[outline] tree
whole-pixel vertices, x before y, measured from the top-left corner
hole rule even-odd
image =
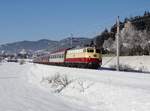
[[[111,38],[107,39],[109,40],[105,40],[103,46],[104,50],[108,51],[109,52],[114,52],[114,48],[113,43],[114,45],[114,40]]]
[[[120,36],[120,50],[121,54],[126,55],[141,55],[145,54],[146,49],[149,45],[148,41],[150,41],[150,38],[146,30],[142,31],[139,31],[134,28],[128,28],[127,30],[125,29],[121,31]]]
[[[108,39],[110,35],[109,34],[108,29],[105,29],[100,35],[96,36],[96,40],[95,38],[96,41],[95,42],[97,47],[101,49],[102,49],[102,48],[104,41],[104,40]]]

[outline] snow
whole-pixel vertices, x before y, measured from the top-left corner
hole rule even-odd
[[[97,70],[82,69],[72,68],[60,67],[52,66],[38,65],[36,64],[35,66],[31,68],[32,76],[29,81],[43,88],[44,90],[53,91],[51,88],[49,83],[45,81],[43,81],[43,78],[46,78],[51,77],[59,73],[61,75],[67,75],[68,79],[73,81],[71,83],[58,94],[62,98],[68,101],[72,104],[78,104],[82,106],[83,107],[88,107],[88,109],[95,111],[149,111],[150,109],[150,75],[142,73],[132,73],[111,71]]]
[[[19,65],[19,63],[4,63],[0,65],[0,111],[80,111],[78,105],[72,105],[61,99],[57,96],[48,92],[44,91],[37,87],[28,83],[28,80],[27,73],[29,70],[33,65],[31,64]],[[82,108],[82,111],[87,111],[87,109],[86,108]]]
[[[146,56],[142,55],[144,56],[120,56],[120,64],[122,65],[126,65],[132,68],[132,69],[141,71],[150,72],[150,56]],[[103,64],[102,62],[102,67],[106,67],[108,68],[114,66],[116,63],[116,57],[103,57],[103,62],[102,60]]]
[[[0,111],[150,111],[150,74],[146,73],[121,72],[104,70],[81,69],[75,68],[62,67],[46,65],[28,63],[21,65],[18,63],[2,63],[0,66],[0,93],[1,97],[0,102]],[[71,82],[63,88],[59,93],[55,91],[62,86],[61,84],[55,87],[48,81],[56,75],[60,75],[62,77],[67,77],[67,80]],[[148,60],[144,62],[148,63]]]

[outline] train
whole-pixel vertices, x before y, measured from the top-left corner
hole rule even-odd
[[[84,47],[80,48],[73,48],[63,49],[55,51],[43,56],[40,56],[34,59],[33,61],[34,63],[45,64],[61,66],[71,67],[84,68],[91,68],[95,69],[100,68],[102,64],[102,60],[101,51],[95,47]]]

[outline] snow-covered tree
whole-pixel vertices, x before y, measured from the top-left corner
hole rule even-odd
[[[137,55],[150,54],[150,34],[145,30],[141,31],[137,30],[133,27],[127,27],[129,28],[124,28],[120,33],[119,37],[120,51],[120,55]],[[114,43],[110,37],[109,39],[105,41],[103,47],[105,48],[103,49],[107,49],[110,52],[116,52],[116,41],[115,39]]]
[[[110,52],[114,52],[115,46],[114,40],[112,38],[108,38],[110,39],[104,41],[103,48],[108,51]]]
[[[148,42],[150,39],[149,35],[148,35],[147,31],[143,30],[145,31],[139,31],[132,27],[133,28],[124,29],[121,31],[120,36],[120,52],[126,55],[138,55],[145,54],[146,48],[147,47],[149,46],[149,42]]]

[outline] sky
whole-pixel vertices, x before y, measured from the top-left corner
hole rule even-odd
[[[115,23],[117,16],[120,16],[121,21],[126,17],[130,17],[143,14],[145,10],[150,11],[150,0],[0,0],[0,44],[8,43],[17,41],[28,40],[32,41],[41,39],[60,40],[70,36],[72,33],[74,37],[86,37],[91,38],[102,32],[106,28],[110,28],[111,25]]]

